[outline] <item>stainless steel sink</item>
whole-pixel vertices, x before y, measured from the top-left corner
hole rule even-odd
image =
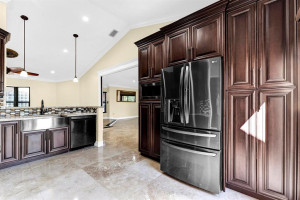
[[[42,130],[46,130],[47,129],[64,127],[69,125],[69,119],[65,117],[62,117],[58,115],[41,115],[39,116],[34,116],[34,118],[30,119],[25,119],[20,121],[20,127],[21,131]]]

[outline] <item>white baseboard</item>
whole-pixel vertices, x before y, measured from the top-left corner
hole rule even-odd
[[[112,117],[105,117],[102,119],[117,119],[115,120],[126,119],[136,118],[139,116],[127,116],[125,117],[118,117],[120,118]]]
[[[96,141],[94,145],[94,146],[99,147],[101,147],[105,145],[104,142],[105,141],[100,142]]]

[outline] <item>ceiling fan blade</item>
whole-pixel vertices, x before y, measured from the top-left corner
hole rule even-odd
[[[39,74],[31,72],[26,72],[29,74],[27,75],[34,76],[39,76]]]
[[[8,58],[13,58],[18,57],[18,52],[16,52],[16,51],[9,48],[7,48],[7,53],[6,54]]]
[[[23,68],[19,67],[7,67],[7,74],[10,73],[17,73],[23,71]]]

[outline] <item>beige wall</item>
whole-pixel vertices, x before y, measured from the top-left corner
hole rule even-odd
[[[56,83],[49,82],[39,81],[24,79],[6,78],[6,86],[25,87],[30,87],[30,102],[32,107],[38,107],[41,105],[41,101],[43,98],[45,105],[46,106],[57,106],[56,97],[57,97],[56,90]]]
[[[6,4],[2,2],[0,2],[0,28],[6,30]]]
[[[135,42],[157,31],[162,27],[170,23],[163,23],[160,24],[139,28],[131,30],[113,47],[85,74],[79,79],[80,85],[80,104],[82,105],[91,106],[98,105],[99,100],[98,92],[99,94],[99,90],[98,83],[99,85],[98,75],[98,71],[111,67],[116,66],[136,58],[138,54],[138,50],[134,43]]]
[[[57,93],[56,92],[57,98],[57,106],[80,106],[80,104],[79,99],[80,101],[79,94],[79,83],[75,83],[72,81],[68,81],[64,82],[60,82],[56,83],[56,87]],[[97,104],[93,105],[96,106]]]
[[[107,118],[112,118],[114,119],[128,117],[133,117],[138,116],[138,101],[134,102],[117,102],[117,98],[116,96],[117,90],[135,91],[136,93],[136,97],[138,97],[138,91],[137,89],[133,89],[114,87],[109,87],[103,90],[107,92],[107,102],[108,100],[107,109],[107,113],[104,114],[104,117]]]

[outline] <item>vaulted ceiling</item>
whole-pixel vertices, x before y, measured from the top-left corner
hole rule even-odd
[[[114,44],[124,36],[130,29],[168,21],[176,20],[217,1],[215,0],[113,0],[12,0],[7,3],[7,29],[12,35],[7,47],[16,50],[20,55],[16,58],[7,60],[7,66],[12,67],[23,67],[23,22],[19,16],[26,15],[30,18],[26,23],[26,70],[41,74],[37,79],[51,81],[64,81],[73,79],[74,75],[74,39],[72,35],[75,33],[79,34],[78,43],[78,78],[86,72],[98,61],[100,55],[104,55],[111,47]],[[113,29],[119,31],[115,37],[108,36]]]

